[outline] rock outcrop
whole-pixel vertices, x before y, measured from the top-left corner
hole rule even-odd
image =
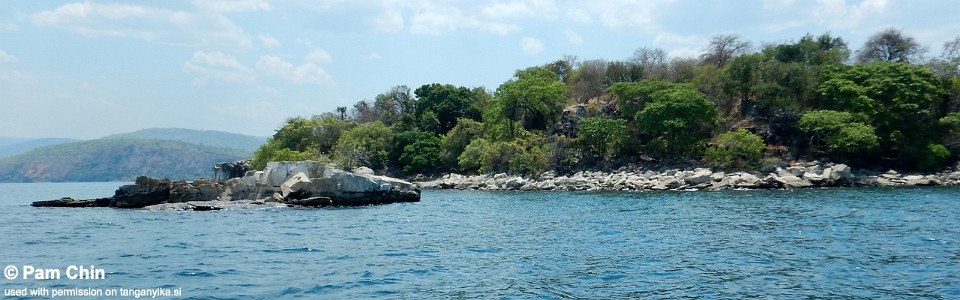
[[[213,170],[214,175],[212,180],[221,184],[232,178],[236,178],[244,176],[252,167],[246,159],[241,161],[219,163],[214,165]]]
[[[398,179],[375,175],[366,170],[360,170],[360,173],[350,172],[312,161],[301,161],[297,162],[270,162],[264,171],[248,173],[245,177],[228,180],[220,199],[267,199],[278,193],[283,202],[320,197],[329,198],[331,205],[342,206],[349,206],[419,201],[420,197],[419,189],[411,183]]]
[[[277,202],[293,205],[314,207],[325,206],[352,206],[393,203],[398,202],[415,202],[420,200],[420,190],[410,182],[388,177],[373,175],[369,169],[356,173],[342,170],[313,161],[301,161],[299,162],[270,162],[264,171],[246,171],[243,177],[225,179],[222,185],[215,180],[199,179],[192,182],[157,179],[142,176],[137,178],[135,184],[120,186],[113,197],[100,199],[80,200],[69,198],[34,202],[32,206],[43,207],[97,207],[140,208],[161,204],[184,203],[202,201],[216,201],[251,200],[263,202]],[[203,205],[199,210],[218,210],[214,205]]]

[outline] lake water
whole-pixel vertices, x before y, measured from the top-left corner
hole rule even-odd
[[[110,196],[119,183],[59,183],[55,184],[0,184],[0,237],[0,266],[12,266],[19,272],[15,280],[0,279],[0,287],[6,292],[23,289],[71,290],[78,288],[106,293],[158,288],[179,293],[177,299],[372,298],[769,298],[786,299],[819,298],[960,299],[960,188],[869,188],[757,191],[607,193],[603,192],[537,192],[423,191],[422,202],[365,207],[310,209],[278,208],[236,211],[173,212],[92,208],[32,208],[29,202],[69,196],[84,197]],[[69,265],[104,270],[104,279],[67,280]],[[22,278],[26,266],[61,270],[62,279],[40,280]]]

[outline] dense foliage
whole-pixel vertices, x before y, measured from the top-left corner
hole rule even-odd
[[[493,91],[438,83],[426,84],[412,91],[405,86],[394,87],[374,98],[374,102],[360,101],[350,109],[339,106],[335,112],[309,118],[291,118],[254,157],[256,167],[277,159],[315,159],[333,161],[347,168],[362,165],[393,174],[455,172],[506,172],[531,174],[548,170],[567,172],[579,169],[615,168],[628,164],[651,164],[660,167],[703,163],[718,168],[751,169],[775,166],[778,162],[801,159],[839,161],[870,168],[898,168],[908,170],[937,170],[956,160],[960,147],[960,36],[944,45],[941,57],[924,58],[925,47],[896,29],[886,29],[871,37],[859,50],[853,52],[842,38],[829,34],[807,35],[794,42],[766,44],[758,49],[735,34],[713,36],[701,56],[670,58],[662,49],[640,48],[627,60],[580,60],[572,56],[520,70]]]

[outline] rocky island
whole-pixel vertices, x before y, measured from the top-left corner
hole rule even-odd
[[[216,164],[213,179],[197,179],[192,182],[158,179],[141,176],[133,184],[121,186],[112,197],[82,200],[69,198],[32,202],[33,207],[93,207],[142,208],[154,205],[177,203],[186,203],[180,208],[196,210],[219,210],[221,206],[238,201],[244,201],[255,204],[274,203],[298,206],[320,207],[325,206],[355,206],[407,202],[416,202],[420,200],[420,190],[412,183],[394,178],[374,175],[370,169],[360,168],[351,172],[313,161],[298,161],[294,162],[270,162],[263,171],[251,171],[245,162]]]

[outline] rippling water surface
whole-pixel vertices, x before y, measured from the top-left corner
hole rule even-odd
[[[110,195],[119,183],[89,183],[81,184],[0,184],[0,237],[0,265],[63,269],[71,265],[93,265],[108,272],[104,280],[2,280],[0,289],[46,288],[180,288],[185,299],[284,298],[779,298],[960,298],[960,188],[782,190],[778,191],[663,192],[652,193],[424,191],[421,202],[354,208],[297,209],[281,208],[236,211],[176,212],[107,209],[31,208],[28,202],[68,196],[93,197]]]

